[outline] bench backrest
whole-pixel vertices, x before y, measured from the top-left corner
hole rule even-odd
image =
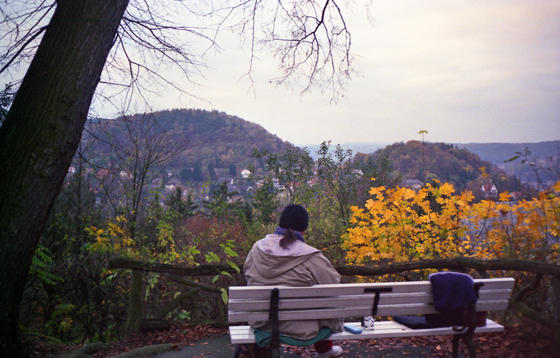
[[[429,281],[412,282],[315,285],[308,287],[265,286],[233,286],[229,288],[228,319],[230,323],[239,322],[264,321],[269,320],[269,313],[271,293],[274,288],[279,288],[279,320],[294,320],[378,316],[409,315],[436,313],[433,304],[431,285]],[[484,283],[479,292],[479,299],[476,306],[476,311],[494,311],[505,310],[514,285],[514,278],[498,278],[494,279],[474,279],[475,283]],[[373,313],[375,306],[376,295],[378,300],[377,311]]]

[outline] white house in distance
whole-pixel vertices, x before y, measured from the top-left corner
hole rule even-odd
[[[132,179],[132,175],[130,171],[128,170],[122,170],[120,173],[120,177],[124,179]]]
[[[498,191],[495,185],[493,184],[486,184],[481,186],[481,190],[485,197],[486,198],[497,198],[498,194]]]
[[[249,178],[249,177],[251,173],[248,169],[244,169],[240,174],[241,174],[242,178],[246,179]]]

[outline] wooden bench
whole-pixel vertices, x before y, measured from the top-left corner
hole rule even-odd
[[[366,316],[382,317],[401,315],[420,315],[436,313],[433,305],[431,285],[429,281],[412,282],[316,285],[308,287],[264,286],[233,286],[229,288],[228,318],[230,325],[231,344],[256,343],[253,329],[247,325],[238,326],[230,324],[257,321],[267,321],[276,314],[271,311],[271,298],[275,295],[279,296],[277,316],[279,321],[290,320],[344,318],[359,319]],[[472,341],[472,333],[502,332],[505,328],[488,318],[484,326],[457,331],[451,327],[420,329],[412,329],[391,320],[376,321],[373,329],[363,330],[362,334],[353,334],[345,331],[332,334],[328,339],[335,340],[366,339],[438,335],[455,335],[453,341],[453,356],[457,358],[459,341],[463,339],[469,348],[471,356],[476,355]],[[475,279],[475,285],[479,286],[479,297],[475,311],[501,311],[507,308],[514,283],[514,278],[497,278],[495,279]],[[345,324],[360,326],[360,322],[349,322]]]

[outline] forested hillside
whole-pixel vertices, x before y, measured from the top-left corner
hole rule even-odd
[[[254,149],[265,149],[272,152],[276,152],[285,148],[288,144],[265,130],[262,126],[222,112],[196,109],[174,109],[151,113],[137,114],[127,118],[119,118],[115,120],[102,120],[90,124],[90,130],[98,133],[98,136],[109,138],[104,145],[97,145],[95,156],[99,158],[107,158],[111,148],[109,144],[126,142],[133,132],[138,132],[137,125],[132,131],[128,123],[143,123],[144,132],[153,136],[156,132],[167,137],[166,145],[177,145],[183,150],[167,163],[166,168],[179,171],[187,167],[194,167],[197,163],[204,168],[210,165],[216,168],[222,167],[227,168],[233,163],[241,170],[253,162],[252,155]]]
[[[139,152],[151,152],[147,157],[168,156],[149,169],[161,168],[169,171],[186,183],[201,183],[209,179],[215,181],[221,176],[235,177],[242,170],[252,165],[261,175],[264,162],[253,157],[254,149],[277,153],[291,145],[265,130],[262,126],[222,112],[193,109],[175,109],[158,112],[138,114],[125,118],[90,122],[89,131],[96,134],[85,138],[84,143],[89,142],[89,162],[100,168],[118,168],[117,161],[123,162],[122,158],[127,157],[126,163]],[[393,174],[398,174],[404,179],[417,179],[427,184],[435,179],[453,184],[457,191],[470,190],[477,196],[483,184],[495,184],[499,191],[519,192],[523,190],[519,178],[526,176],[508,174],[492,162],[484,160],[478,155],[460,145],[413,141],[401,142],[388,145],[372,154],[355,153],[355,163],[364,163],[373,158],[386,158],[391,163]],[[505,156],[510,151],[500,143],[500,150],[494,148],[497,155]],[[320,146],[312,146],[309,153],[314,159],[318,158]],[[519,170],[530,170],[527,165],[522,166],[519,161],[510,165],[521,166]],[[511,157],[518,148],[511,147]],[[550,150],[551,145],[538,151]],[[136,151],[130,149],[135,145],[139,147]],[[220,168],[219,174],[215,175],[214,170]],[[148,162],[153,159],[146,158],[142,160]],[[480,146],[472,147],[480,151]],[[127,153],[116,155],[119,151]],[[137,169],[128,169],[133,173]]]
[[[477,155],[472,153],[466,149],[460,149],[451,144],[439,143],[425,143],[413,140],[406,143],[402,142],[392,144],[369,155],[361,154],[357,155],[356,160],[362,161],[369,157],[388,157],[395,168],[404,178],[417,179],[425,183],[430,182],[435,179],[452,184],[457,191],[469,190],[476,194],[481,185],[491,183],[497,186],[499,191],[518,191],[522,190],[520,181],[507,174],[488,161],[484,161]],[[488,177],[483,177],[481,168],[485,168]]]

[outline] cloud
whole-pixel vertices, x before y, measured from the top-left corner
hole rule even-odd
[[[429,130],[427,140],[449,142],[516,142],[554,140],[560,137],[560,2],[556,0],[509,0],[454,2],[439,0],[420,1],[406,0],[397,2],[372,0],[370,8],[373,25],[359,6],[346,16],[352,35],[352,43],[361,73],[349,83],[346,95],[334,106],[318,90],[300,97],[298,88],[276,88],[268,81],[278,74],[277,63],[270,53],[260,51],[253,64],[252,83],[246,74],[249,69],[249,53],[241,48],[235,36],[228,33],[221,35],[223,52],[207,54],[208,68],[195,86],[188,87],[200,100],[161,92],[162,97],[154,99],[154,106],[159,109],[185,107],[216,109],[260,124],[270,132],[296,144],[315,144],[329,139],[336,143],[357,142],[392,142],[418,139],[418,130]]]

